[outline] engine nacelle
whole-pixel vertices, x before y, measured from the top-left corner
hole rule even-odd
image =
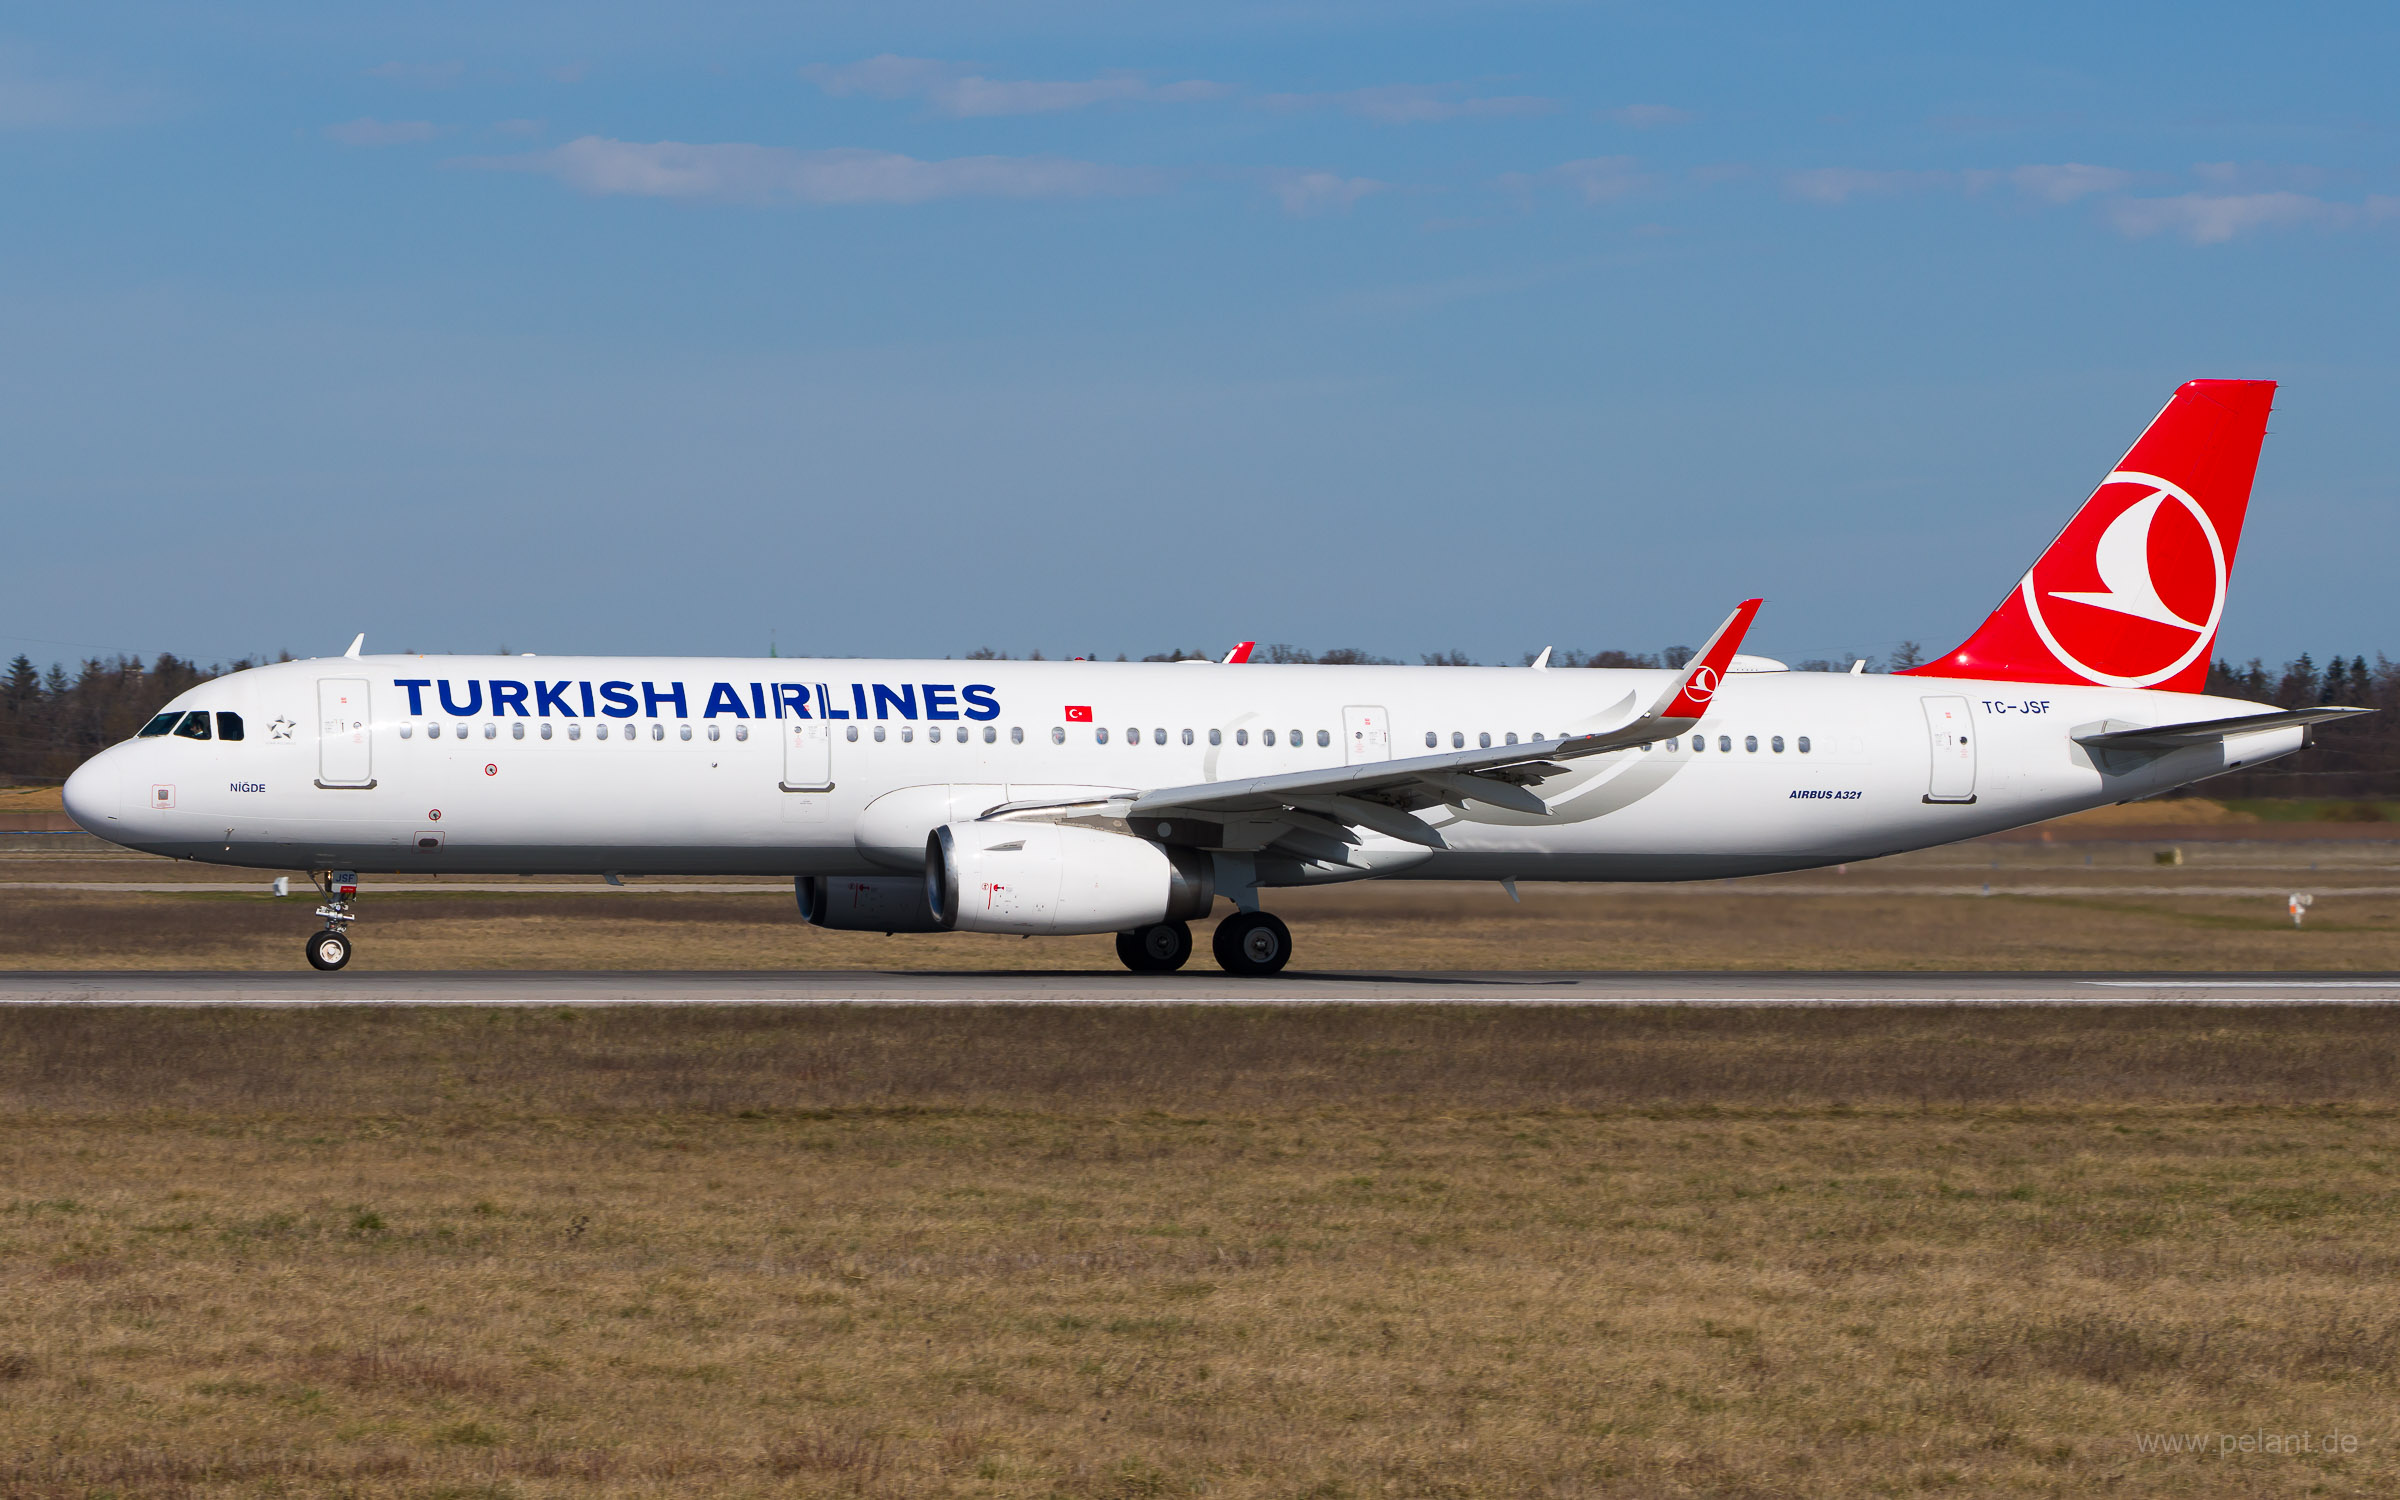
[[[1117,933],[1164,921],[1187,921],[1207,915],[1214,902],[1213,860],[1207,853],[1095,829],[1036,822],[978,821],[951,823],[928,839],[924,902],[945,926],[958,930],[1021,934]]]
[[[948,930],[948,924],[927,907],[927,882],[920,876],[860,877],[803,876],[796,877],[795,888],[799,907],[805,921],[828,930],[921,933]]]

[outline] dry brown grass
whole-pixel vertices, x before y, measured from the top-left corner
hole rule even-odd
[[[0,1023],[0,1495],[1333,1495],[2388,1494],[2400,1477],[2391,1423],[2400,1305],[2395,1227],[2400,1051],[2378,1009],[868,1008],[457,1011],[12,1010]],[[2353,1433],[2353,1454],[2163,1457],[2138,1451],[2143,1434]]]
[[[2119,894],[2102,887],[2069,897],[1822,896],[1526,885],[1519,905],[1489,886],[1391,885],[1276,892],[1268,904],[1294,926],[1298,968],[1314,971],[1373,969],[2400,970],[2400,898],[2326,895],[2297,932],[2275,898],[2203,899]],[[1110,937],[1023,939],[967,934],[892,937],[819,931],[803,924],[787,894],[410,895],[369,890],[357,932],[359,969],[1118,969]],[[0,968],[295,969],[311,920],[308,902],[241,895],[142,895],[17,891],[0,884]],[[1193,965],[1209,967],[1204,929]]]

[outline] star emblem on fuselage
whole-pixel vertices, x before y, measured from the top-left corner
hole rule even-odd
[[[269,726],[270,738],[281,740],[290,739],[296,726],[293,720],[279,716]]]

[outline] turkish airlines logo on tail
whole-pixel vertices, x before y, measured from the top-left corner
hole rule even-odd
[[[1705,703],[1712,699],[1720,680],[1718,672],[1713,668],[1703,665],[1692,672],[1684,687],[1684,694],[1696,702]]]
[[[2204,508],[2182,487],[2151,475],[2119,470],[2110,475],[2068,528],[2025,576],[2019,588],[2032,625],[2059,662],[2094,684],[2131,688],[2149,687],[2179,674],[2210,649],[2227,597],[2228,565],[2221,537]]]

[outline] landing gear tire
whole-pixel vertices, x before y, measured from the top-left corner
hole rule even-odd
[[[1151,925],[1117,934],[1116,945],[1118,956],[1128,969],[1138,973],[1166,973],[1180,969],[1192,953],[1193,941],[1189,926],[1181,921]]]
[[[352,956],[352,944],[345,934],[329,928],[321,931],[310,938],[307,945],[307,958],[312,967],[320,971],[331,972],[344,968]]]
[[[1267,912],[1238,912],[1218,924],[1211,942],[1216,962],[1227,974],[1261,978],[1282,971],[1291,955],[1291,936],[1287,925]]]

